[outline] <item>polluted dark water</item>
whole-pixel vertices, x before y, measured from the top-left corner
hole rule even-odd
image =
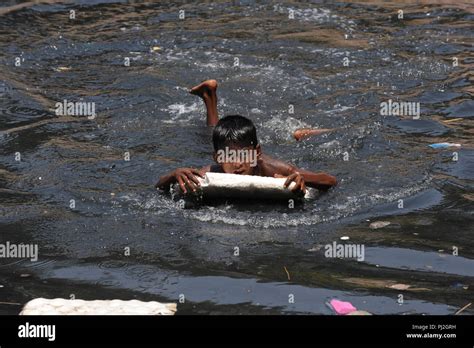
[[[334,298],[351,302],[356,308],[376,314],[452,314],[474,299],[473,148],[473,34],[474,6],[467,1],[409,4],[386,2],[344,3],[293,1],[248,1],[189,3],[99,0],[47,1],[36,3],[8,0],[0,5],[0,243],[37,244],[39,251],[37,262],[26,258],[0,258],[0,314],[19,314],[23,303],[35,298],[136,299],[178,303],[178,314],[335,314],[325,303]],[[245,204],[229,202],[184,209],[173,198],[152,188],[159,176],[180,166],[202,167],[212,162],[211,130],[205,126],[205,109],[202,101],[187,90],[208,77],[218,79],[219,114],[241,114],[254,120],[263,152],[303,168],[335,175],[340,183],[334,189],[295,208],[251,202]],[[95,117],[56,115],[55,105],[65,101],[95,103]],[[364,246],[363,258],[327,257],[326,250],[332,243]],[[382,104],[391,102],[419,103],[418,115],[382,112]],[[298,128],[336,128],[333,132],[296,141],[291,134]],[[446,142],[459,145],[434,150],[427,145]],[[391,223],[377,230],[368,226],[377,220]],[[474,314],[472,306],[462,314]]]

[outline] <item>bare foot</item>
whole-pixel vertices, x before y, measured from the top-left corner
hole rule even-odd
[[[206,80],[194,87],[189,90],[190,93],[199,96],[203,98],[207,96],[212,96],[216,91],[218,85],[216,80],[212,79],[208,80]]]
[[[300,128],[302,129],[297,129],[293,134],[294,138],[298,141],[302,139],[303,138],[315,135],[318,135],[330,132],[336,130],[334,129],[318,129],[304,128]]]

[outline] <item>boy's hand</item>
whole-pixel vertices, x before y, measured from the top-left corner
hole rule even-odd
[[[305,182],[303,177],[299,172],[295,172],[288,176],[284,184],[284,187],[287,188],[292,183],[290,182],[295,182],[296,185],[293,187],[291,191],[296,193],[296,192],[300,191],[304,193],[306,193],[306,187]],[[275,174],[274,177],[277,178],[285,178],[285,176],[279,174]]]
[[[203,178],[202,174],[196,169],[192,168],[177,168],[173,173],[173,177],[175,178],[184,194],[188,192],[186,188],[187,187],[194,192],[195,192],[200,185],[199,181],[196,176]]]

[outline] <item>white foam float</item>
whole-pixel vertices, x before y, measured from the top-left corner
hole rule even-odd
[[[130,300],[126,301],[117,299],[111,300],[94,300],[90,301],[77,299],[66,299],[58,298],[54,299],[36,298],[26,303],[19,315],[174,315],[177,309],[176,303],[162,303],[154,301],[145,302],[137,300]]]
[[[197,178],[200,180],[201,192],[204,198],[219,198],[223,197],[228,198],[270,199],[283,200],[299,198],[303,198],[304,195],[294,193],[290,190],[296,185],[293,181],[288,188],[284,188],[285,178],[279,178],[244,175],[221,173],[217,173],[207,172],[203,178]],[[304,198],[309,198],[311,193],[307,190]]]

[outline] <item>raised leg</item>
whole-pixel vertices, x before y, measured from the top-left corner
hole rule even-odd
[[[215,126],[219,120],[218,116],[217,105],[217,95],[216,91],[218,85],[216,80],[211,79],[204,81],[198,85],[190,89],[190,93],[201,97],[206,105],[207,113],[207,126]]]

